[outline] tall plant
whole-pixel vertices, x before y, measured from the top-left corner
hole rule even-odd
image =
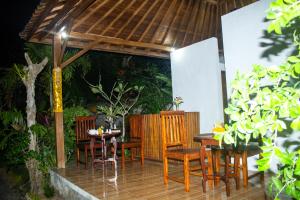
[[[257,161],[259,171],[265,171],[269,169],[271,160],[275,158],[279,159],[278,171],[276,175],[272,177],[269,191],[276,193],[274,198],[279,200],[279,194],[283,192],[295,199],[300,199],[300,150],[291,152],[286,149],[282,150],[277,143],[278,133],[284,131],[288,131],[289,127],[295,130],[300,130],[300,51],[299,34],[296,30],[295,22],[300,16],[300,0],[278,0],[270,4],[267,17],[271,22],[267,32],[274,32],[277,34],[282,34],[282,29],[287,27],[294,28],[294,42],[298,49],[298,54],[293,56],[288,57],[286,62],[278,66],[265,67],[258,65],[254,65],[252,71],[247,74],[243,74],[237,73],[232,83],[232,92],[229,105],[224,111],[230,116],[230,123],[224,127],[226,130],[224,134],[217,134],[216,138],[229,144],[237,145],[238,141],[248,143],[251,138],[262,138],[263,143],[262,150],[262,158]]]
[[[125,129],[125,117],[136,103],[140,95],[140,93],[143,89],[143,87],[133,86],[135,87],[128,87],[128,83],[119,82],[115,82],[109,94],[106,93],[103,89],[103,87],[101,83],[101,76],[99,79],[98,85],[93,85],[89,83],[91,89],[93,93],[98,94],[99,94],[106,100],[108,104],[107,106],[103,105],[101,105],[97,107],[98,111],[99,111],[105,114],[110,124],[110,127],[113,128],[114,119],[118,116],[118,115],[122,117],[122,139],[124,139],[126,130]]]

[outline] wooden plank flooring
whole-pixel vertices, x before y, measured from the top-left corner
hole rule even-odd
[[[168,185],[163,185],[163,168],[162,163],[149,161],[145,161],[144,167],[141,167],[140,162],[127,162],[125,169],[117,168],[117,176],[114,176],[115,172],[112,166],[108,164],[103,168],[102,164],[98,164],[95,169],[84,169],[83,165],[77,168],[74,164],[69,165],[64,169],[57,170],[58,173],[84,190],[100,199],[133,200],[180,200],[187,199],[220,200],[224,199],[235,200],[264,200],[264,193],[263,186],[258,182],[258,178],[254,178],[247,188],[243,188],[241,179],[241,186],[239,190],[235,190],[235,185],[233,180],[231,180],[231,195],[228,199],[226,196],[225,185],[222,181],[219,186],[218,186],[213,189],[208,189],[207,193],[203,193],[202,186],[202,178],[197,176],[191,176],[191,183],[190,192],[184,192],[184,185],[170,180]],[[169,170],[173,173],[180,174],[176,170],[180,170],[179,166],[171,165]]]

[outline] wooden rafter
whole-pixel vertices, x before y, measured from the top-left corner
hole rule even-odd
[[[105,35],[109,29],[110,28],[118,21],[127,10],[129,8],[135,3],[135,0],[131,0],[133,1],[130,1],[129,5],[128,3],[127,5],[118,15],[118,16],[113,19],[115,20],[113,20],[104,28],[100,34],[103,35]]]
[[[197,19],[200,19],[201,21],[200,15],[201,17],[201,3],[203,2],[199,1],[198,0],[197,11],[196,18],[193,31],[193,35],[191,41],[194,42],[196,41],[198,33],[199,23]]]
[[[155,14],[154,17],[152,17],[150,22],[146,28],[143,32],[141,36],[138,41],[142,41],[143,40],[145,36],[153,25],[155,21],[161,12],[163,8],[167,2],[168,1],[162,0],[161,1],[161,3],[158,10]]]
[[[156,1],[152,3],[150,7],[151,8],[148,8],[146,12],[143,16],[134,27],[128,35],[126,39],[129,40],[130,40],[130,39],[137,29],[144,21],[148,16],[148,15],[152,10],[158,3],[160,1],[156,0],[154,0]]]
[[[193,8],[191,12],[191,17],[187,24],[188,24],[187,27],[186,31],[187,30],[184,35],[184,37],[182,41],[181,46],[185,46],[187,38],[187,33],[191,31],[192,25],[195,19],[196,12],[197,10],[196,11],[197,7],[195,6],[193,6]]]
[[[131,16],[126,22],[126,24],[125,22],[121,28],[120,28],[118,32],[113,35],[118,38],[127,25],[131,22],[134,17],[136,17],[136,16],[147,2],[148,1],[143,1],[143,3],[139,5],[139,6]]]
[[[85,47],[74,55],[67,60],[61,64],[61,68],[64,68],[65,67],[77,59],[90,50],[97,45],[100,41],[101,40],[96,40],[92,42]]]
[[[104,43],[109,43],[117,45],[122,45],[136,47],[147,48],[152,49],[161,50],[169,52],[171,51],[171,48],[166,46],[149,43],[140,42],[124,40],[125,39],[110,37],[106,36],[102,36],[94,34],[84,34],[76,32],[71,32],[70,35],[70,37],[77,38],[77,39],[94,40],[100,41]]]
[[[73,30],[76,30],[78,27],[79,26],[89,18],[94,12],[100,8],[106,3],[108,2],[108,0],[104,0],[94,8],[93,9],[91,12],[85,15],[80,19],[75,23],[77,24],[74,24]]]
[[[65,5],[63,6],[61,10],[55,12],[59,12],[58,13],[52,20],[44,29],[43,31],[38,34],[37,38],[40,40],[47,36],[56,26],[59,20],[69,12],[73,7],[78,0],[68,0],[70,1],[66,1]],[[52,32],[57,32],[55,31],[54,31]]]
[[[156,29],[156,31],[155,31],[151,41],[151,43],[155,43],[155,40],[157,39],[158,33],[159,35],[158,29],[162,27],[160,26],[165,23],[166,23],[166,20],[169,15],[169,14],[173,9],[174,5],[175,7],[176,1],[177,0],[172,0],[172,2],[170,6],[168,8],[162,19]]]
[[[184,1],[181,1],[179,6],[176,10],[176,12],[170,23],[169,25],[168,23],[168,27],[163,36],[162,41],[161,39],[161,44],[165,44],[165,41],[168,35],[174,24],[174,23],[176,20],[179,14],[182,10],[182,6],[184,5]]]
[[[120,1],[116,1],[118,2],[116,3],[108,10],[107,11],[107,12],[98,19],[94,24],[90,26],[88,30],[85,32],[89,33],[98,25],[109,15],[114,11],[116,7],[117,7],[122,3],[123,3],[124,0],[118,0]]]
[[[175,36],[173,40],[172,47],[176,47],[177,46],[176,44],[178,36],[178,34],[183,28],[184,24],[186,24],[186,22],[188,19],[189,14],[192,14],[189,11],[192,5],[192,1],[194,0],[189,0],[188,6],[186,10],[185,11],[184,15],[181,19],[180,26],[179,24],[179,29],[177,29]]]

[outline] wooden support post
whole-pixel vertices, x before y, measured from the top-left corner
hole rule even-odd
[[[53,99],[54,105],[53,109],[55,118],[56,143],[56,150],[57,168],[65,168],[64,142],[63,116],[62,94],[62,70],[60,64],[61,66],[62,50],[62,46],[61,37],[59,34],[55,34],[53,40],[53,75]]]

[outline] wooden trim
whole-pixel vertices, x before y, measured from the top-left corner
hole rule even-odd
[[[171,52],[171,48],[167,46],[160,45],[148,43],[138,42],[134,41],[130,41],[119,38],[110,37],[93,34],[84,34],[77,32],[71,32],[70,35],[70,37],[81,39],[91,40],[95,40],[100,41],[105,43],[109,43],[119,45],[126,45],[134,47],[151,48],[149,49],[161,50],[169,52]]]
[[[77,59],[88,51],[90,50],[100,42],[101,41],[96,41],[98,40],[94,41],[89,44],[84,48],[71,57],[67,60],[61,64],[61,68],[64,68],[65,67]]]

